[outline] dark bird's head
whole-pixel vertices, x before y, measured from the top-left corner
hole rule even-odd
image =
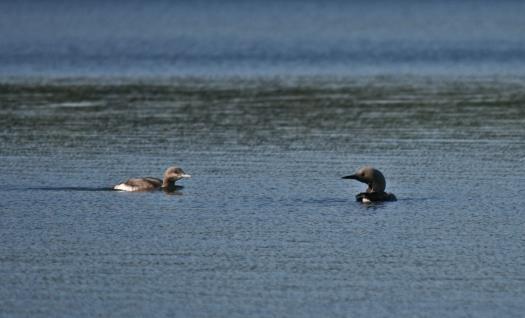
[[[386,183],[385,179],[382,173],[378,170],[370,166],[366,166],[361,168],[354,174],[347,176],[341,178],[346,179],[353,179],[364,183],[368,185],[367,192],[385,192]]]
[[[181,168],[174,166],[172,166],[167,169],[164,174],[164,178],[165,180],[174,182],[183,178],[191,178],[191,175],[185,173]]]

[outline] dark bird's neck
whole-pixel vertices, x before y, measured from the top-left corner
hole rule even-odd
[[[166,177],[164,180],[163,178],[162,188],[169,189],[167,190],[171,189],[175,189],[175,181],[167,179]]]
[[[363,192],[356,195],[356,201],[361,202],[366,202],[364,201],[372,202],[393,201],[397,201],[397,199],[395,195],[394,194],[382,191],[383,192]]]

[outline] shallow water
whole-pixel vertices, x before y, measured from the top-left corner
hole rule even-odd
[[[210,79],[104,82],[90,80],[4,83],[0,88],[0,304],[3,316],[117,316],[244,317],[286,316],[291,317],[347,316],[520,317],[525,310],[525,244],[523,204],[525,173],[525,97],[522,78],[461,78],[397,77],[320,78]],[[170,196],[162,192],[124,193],[106,190],[113,184],[134,176],[160,176],[164,169],[175,162],[194,177],[180,182],[185,188]],[[354,196],[366,186],[340,178],[366,163],[380,168],[387,178],[387,189],[398,195],[398,202],[364,205],[354,202]]]

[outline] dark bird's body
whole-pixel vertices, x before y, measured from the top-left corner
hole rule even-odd
[[[392,201],[396,201],[397,199],[394,194],[386,192],[385,193],[386,183],[385,179],[382,173],[378,170],[372,167],[364,167],[359,169],[355,174],[343,177],[343,179],[353,179],[364,183],[368,185],[366,192],[362,192],[356,195],[356,201],[364,203],[375,202]]]

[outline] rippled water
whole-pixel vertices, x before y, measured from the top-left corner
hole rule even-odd
[[[279,316],[296,317],[345,316],[520,317],[525,310],[525,244],[523,204],[525,173],[525,97],[522,77],[449,79],[424,77],[317,78],[283,79],[175,79],[167,81],[135,81],[111,82],[89,81],[13,82],[0,85],[0,312],[7,316],[105,316],[256,317]],[[185,187],[174,195],[106,191],[113,184],[133,176],[157,176],[175,162],[194,177],[179,183]],[[387,189],[398,195],[398,202],[364,205],[354,202],[354,195],[366,186],[339,178],[366,163],[380,168],[387,177]]]

